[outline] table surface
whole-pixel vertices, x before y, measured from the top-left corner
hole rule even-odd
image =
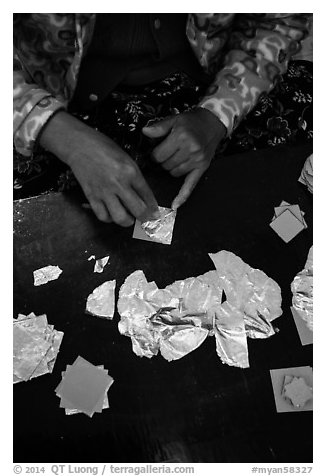
[[[50,324],[65,333],[53,373],[14,386],[14,462],[234,462],[312,462],[312,412],[276,413],[269,369],[312,365],[312,345],[302,347],[290,310],[292,296],[290,285],[294,277],[304,266],[312,240],[312,196],[297,180],[306,157],[312,152],[312,145],[294,148],[279,146],[274,148],[221,158],[215,161],[186,204],[178,211],[172,244],[168,246],[132,238],[132,229],[98,222],[90,211],[81,207],[82,199],[79,194],[51,194],[15,202],[14,207],[14,314],[46,313]],[[222,364],[216,353],[214,338],[208,338],[198,349],[177,361],[169,363],[159,356],[149,359],[137,357],[132,351],[130,338],[119,335],[117,311],[112,322],[85,314],[86,299],[93,289],[106,280],[117,279],[116,294],[127,276],[136,269],[142,269],[149,281],[154,280],[160,288],[177,280],[199,275],[214,268],[208,255],[224,249],[234,252],[251,266],[262,270],[281,286],[283,315],[273,322],[279,330],[272,338],[261,340],[248,339],[250,369],[241,369]],[[61,372],[79,355],[96,365],[104,364],[115,381],[109,392],[110,409],[92,418],[82,415],[66,416],[54,391],[61,379]],[[299,205],[309,226],[286,245],[269,226],[274,210],[282,200]],[[173,179],[165,173],[154,173],[148,170],[148,179],[161,206],[169,206],[181,183],[180,179]],[[64,271],[59,279],[39,287],[33,287],[33,270],[50,264],[57,265]],[[93,273],[94,262],[86,259],[93,254],[99,257],[110,255],[110,262],[102,274]]]

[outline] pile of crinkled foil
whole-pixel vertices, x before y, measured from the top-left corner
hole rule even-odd
[[[17,319],[13,319],[13,379],[14,383],[22,382],[52,372],[59,350],[64,333],[56,330],[53,325],[48,324],[47,317],[45,314],[37,316],[32,312],[28,315],[19,314]]]
[[[150,358],[159,353],[168,361],[177,360],[199,347],[207,336],[215,336],[217,354],[223,363],[244,368],[249,367],[247,338],[267,338],[275,333],[271,321],[281,315],[281,291],[277,283],[260,270],[252,268],[231,252],[222,251],[209,255],[217,269],[200,276],[178,281],[160,290],[154,282],[148,283],[144,274],[140,269],[127,277],[119,292],[118,311],[121,317],[119,324],[119,332],[131,338],[133,351],[136,355]],[[223,291],[227,299],[222,303]]]
[[[298,273],[291,284],[291,289],[293,294],[292,301],[293,306],[297,312],[297,313],[303,320],[311,331],[313,331],[313,247],[311,247],[309,251],[308,257],[304,269]]]

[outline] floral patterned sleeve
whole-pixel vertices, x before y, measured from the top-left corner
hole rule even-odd
[[[286,72],[289,59],[300,50],[300,44],[309,31],[310,14],[223,14],[224,25],[217,25],[217,30],[222,30],[222,34],[218,35],[225,41],[224,50],[224,57],[223,62],[204,98],[200,101],[199,106],[210,110],[219,118],[226,127],[228,136],[252,108],[256,105],[261,94],[270,92],[275,85],[280,75]],[[215,48],[218,44],[213,29],[208,36],[203,30],[197,29],[198,38],[192,38],[193,48],[196,43],[203,44],[203,39],[199,35],[205,35],[205,42],[204,49],[206,53],[201,60],[203,66],[214,63],[212,59]]]
[[[39,133],[51,116],[57,111],[66,107],[64,101],[59,100],[53,96],[47,91],[41,88],[31,80],[27,72],[23,70],[17,54],[14,57],[14,71],[13,78],[14,82],[13,89],[14,104],[13,117],[13,125],[14,145],[16,150],[23,155],[31,156],[35,142]]]

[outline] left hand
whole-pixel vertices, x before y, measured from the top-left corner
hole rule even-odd
[[[219,144],[226,134],[226,128],[218,118],[208,110],[203,108],[197,108],[197,109],[167,118],[158,122],[152,126],[143,128],[143,133],[150,138],[166,137],[152,152],[153,158],[174,176],[176,177],[188,174],[182,187],[178,195],[172,204],[172,208],[176,209],[187,200],[200,178],[209,166],[212,159]]]

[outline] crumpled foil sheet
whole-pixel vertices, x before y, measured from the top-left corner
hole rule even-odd
[[[33,271],[34,281],[34,286],[39,286],[47,283],[50,281],[55,280],[59,277],[62,272],[62,270],[57,266],[50,265]]]
[[[102,284],[93,290],[93,292],[88,296],[86,306],[86,312],[92,315],[105,318],[112,319],[114,314],[115,308],[115,293],[116,279],[111,281],[107,281]]]
[[[169,208],[159,207],[159,211],[161,215],[159,219],[148,221],[141,223],[141,226],[145,232],[153,241],[164,244],[171,244],[172,241],[173,229],[176,216],[176,211]]]
[[[292,301],[293,306],[297,312],[297,313],[303,320],[309,329],[313,332],[313,245],[309,251],[306,263],[304,269],[298,273],[294,279],[291,284],[291,289],[293,294]]]
[[[302,169],[300,176],[298,180],[302,183],[307,186],[308,190],[312,193],[313,193],[313,154],[311,154],[306,160]]]
[[[56,330],[53,325],[49,325],[45,314],[38,316],[31,312],[28,316],[19,314],[17,319],[13,319],[13,379],[14,383],[25,381],[52,372],[64,333]]]
[[[117,307],[121,318],[118,325],[120,333],[131,338],[133,351],[136,355],[150,358],[160,352],[167,361],[177,360],[199,347],[208,335],[215,336],[217,353],[223,363],[244,368],[249,367],[247,341],[247,337],[256,338],[265,338],[274,334],[271,321],[281,315],[281,292],[278,284],[261,271],[252,268],[231,252],[223,251],[210,255],[217,271],[210,271],[200,276],[177,281],[163,289],[159,289],[154,282],[148,283],[143,272],[138,270],[129,275],[120,289]],[[223,291],[227,299],[222,303]]]

